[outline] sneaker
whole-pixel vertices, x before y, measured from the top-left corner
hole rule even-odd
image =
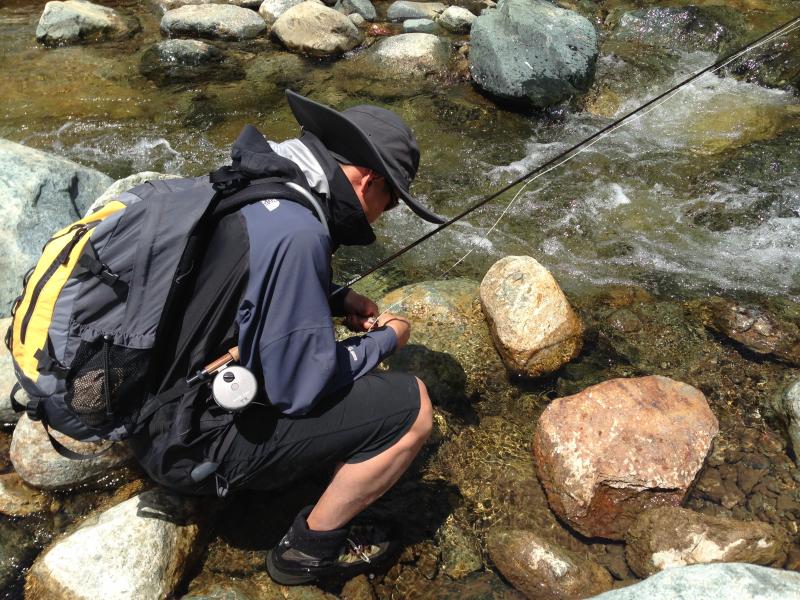
[[[340,576],[348,579],[356,575],[385,564],[399,546],[387,528],[374,524],[356,524],[348,528],[323,532],[309,530],[305,519],[313,507],[308,507],[298,514],[292,526],[276,547],[269,551],[266,562],[267,570],[272,579],[281,585],[297,585],[310,583],[321,578]]]

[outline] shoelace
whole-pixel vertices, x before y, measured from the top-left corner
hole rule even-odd
[[[351,550],[363,560],[367,563],[370,563],[371,561],[369,557],[366,553],[362,544],[356,544],[351,538],[347,538],[347,542],[350,544]]]

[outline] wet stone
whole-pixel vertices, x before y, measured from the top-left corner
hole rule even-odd
[[[366,575],[360,575],[346,582],[340,594],[342,600],[377,600],[377,597]]]
[[[438,23],[445,29],[454,33],[468,33],[477,16],[465,8],[457,6],[450,6],[439,16]]]
[[[123,39],[131,36],[140,30],[139,20],[133,17],[125,16],[110,8],[82,0],[67,0],[63,1],[51,1],[46,4],[36,30],[36,38],[38,42],[48,45],[55,45]]]
[[[361,32],[345,15],[320,3],[310,0],[287,9],[275,22],[271,31],[289,50],[314,56],[338,55],[355,48],[362,40]]]
[[[149,48],[142,56],[140,70],[144,76],[161,84],[183,81],[195,81],[206,79],[226,81],[244,78],[245,74],[241,67],[226,57],[224,53],[213,45],[197,40],[175,39],[161,42]]]
[[[459,579],[479,570],[484,566],[481,558],[480,547],[476,539],[469,535],[454,522],[450,517],[437,533],[437,539],[441,549],[442,569],[450,578]]]
[[[434,19],[445,10],[446,6],[438,2],[417,2],[405,0],[397,0],[390,5],[387,12],[387,18],[392,21],[400,21],[408,19]]]
[[[375,21],[377,18],[377,13],[375,8],[370,0],[338,0],[335,5],[334,9],[347,15],[358,14],[366,21]]]
[[[21,524],[0,519],[0,589],[7,589],[21,575],[22,569],[28,565],[35,555],[38,547],[34,538]]]
[[[188,5],[166,12],[161,21],[161,31],[167,36],[186,36],[228,40],[242,40],[251,39],[259,36],[265,32],[267,27],[264,19],[255,12],[251,10],[237,6],[229,5],[208,4],[194,6]]]
[[[266,23],[270,26],[287,10],[307,0],[264,0],[258,10],[259,14],[263,17]]]
[[[46,510],[50,504],[50,498],[37,490],[26,485],[15,472],[0,475],[0,513],[13,517],[25,517]]]
[[[404,33],[434,33],[438,28],[437,24],[433,21],[429,19],[408,19],[403,22],[403,29]]]

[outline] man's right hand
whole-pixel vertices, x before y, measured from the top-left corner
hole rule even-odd
[[[378,327],[389,327],[393,329],[397,338],[397,349],[399,350],[407,344],[410,336],[411,324],[406,318],[386,312],[378,317],[376,325]]]

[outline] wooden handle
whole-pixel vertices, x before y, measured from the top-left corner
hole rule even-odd
[[[216,371],[230,363],[238,361],[240,357],[238,347],[232,347],[226,354],[207,365],[203,370],[207,373],[211,373]]]

